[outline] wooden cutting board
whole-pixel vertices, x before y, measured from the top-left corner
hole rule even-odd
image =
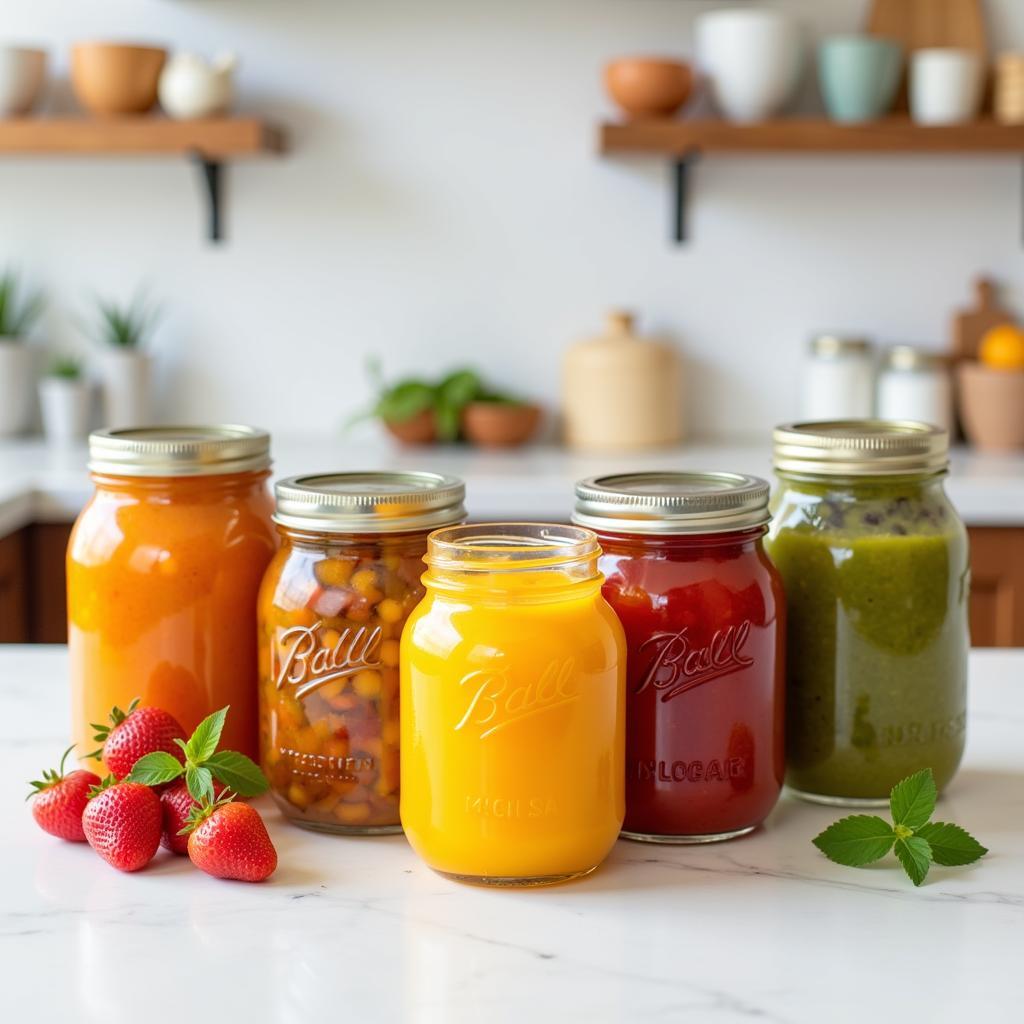
[[[868,17],[867,29],[870,34],[892,38],[903,45],[908,60],[913,50],[931,47],[953,47],[977,51],[984,62],[988,55],[988,44],[983,0],[873,0]],[[907,111],[906,73],[896,105],[897,110]]]
[[[886,36],[900,41],[908,51],[928,47],[955,47],[975,50],[985,57],[988,51],[983,0],[873,0],[868,21],[868,30],[871,34]]]
[[[980,278],[975,281],[975,301],[973,306],[955,313],[952,324],[951,350],[954,360],[969,359],[977,359],[981,341],[989,329],[1004,323],[1016,323],[1016,316],[999,304],[996,286],[990,279]]]

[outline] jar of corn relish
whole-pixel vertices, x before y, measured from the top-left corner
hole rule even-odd
[[[288,478],[276,484],[276,522],[283,544],[264,577],[259,600],[259,676],[262,762],[275,800],[291,822],[319,831],[370,834],[399,832],[399,641],[404,623],[424,593],[420,582],[428,532],[437,527],[459,523],[464,517],[464,485],[455,478],[428,473],[354,472]]]
[[[434,870],[457,880],[500,886],[553,884],[589,873],[607,856],[622,825],[625,651],[621,626],[603,597],[597,563],[600,550],[593,532],[569,526],[512,523],[472,525],[437,531],[429,538],[427,593],[406,624],[401,643],[402,822],[412,847]]]
[[[603,552],[598,566],[605,577],[603,593],[623,624],[627,641],[626,806],[624,837],[662,843],[700,843],[732,838],[750,832],[766,817],[778,798],[783,779],[783,597],[780,578],[764,552],[762,541],[768,520],[768,485],[758,478],[728,473],[653,472],[594,477],[577,484],[574,522],[595,530]]]

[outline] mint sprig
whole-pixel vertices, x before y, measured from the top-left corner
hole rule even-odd
[[[189,793],[198,801],[212,801],[214,797],[214,779],[240,796],[249,797],[260,795],[269,788],[269,783],[260,768],[248,756],[236,751],[217,751],[229,706],[210,714],[199,724],[188,741],[175,740],[184,754],[184,764],[168,752],[158,751],[145,755],[136,762],[127,780],[151,786],[163,785],[184,776]]]
[[[933,862],[945,866],[960,866],[973,863],[989,851],[961,827],[950,823],[930,821],[937,799],[937,790],[931,768],[926,768],[903,780],[892,789],[890,796],[891,824],[875,815],[852,815],[834,823],[813,839],[813,843],[828,859],[845,866],[858,867],[878,861],[892,851],[915,886],[922,885]]]

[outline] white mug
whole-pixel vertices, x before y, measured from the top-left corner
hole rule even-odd
[[[934,125],[963,123],[977,117],[982,91],[982,64],[980,56],[974,51],[949,48],[915,50],[912,56],[910,82],[910,106],[913,119],[918,123]]]

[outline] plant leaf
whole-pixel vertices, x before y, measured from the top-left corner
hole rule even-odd
[[[893,787],[890,797],[890,807],[894,825],[902,825],[915,831],[927,822],[934,810],[937,798],[937,791],[931,768],[926,768],[908,777]]]
[[[229,708],[227,706],[206,717],[197,727],[185,746],[186,758],[195,764],[201,764],[211,757],[217,748]]]
[[[907,874],[916,886],[920,886],[925,879],[933,859],[931,847],[926,840],[917,835],[897,840],[894,848],[896,855]]]
[[[128,776],[127,781],[135,782],[150,786],[160,785],[177,779],[184,772],[184,767],[180,761],[169,753],[162,751],[156,751],[145,755],[137,760]]]
[[[197,801],[212,801],[214,793],[212,775],[211,771],[207,767],[190,764],[185,767],[186,784],[190,794]]]
[[[249,797],[260,795],[269,788],[269,783],[258,765],[245,755],[239,752],[226,750],[214,753],[205,763],[216,779],[240,796]]]
[[[921,827],[916,833],[917,837],[926,840],[931,848],[933,860],[937,864],[944,866],[960,866],[973,863],[989,851],[964,829],[952,823],[932,822]]]
[[[381,395],[375,408],[376,415],[384,421],[398,423],[404,422],[434,406],[436,393],[433,387],[420,380],[409,380],[395,386]]]
[[[847,866],[857,867],[879,860],[891,850],[896,839],[891,826],[880,817],[867,815],[853,815],[837,821],[813,839],[814,845],[827,857],[834,862]]]

